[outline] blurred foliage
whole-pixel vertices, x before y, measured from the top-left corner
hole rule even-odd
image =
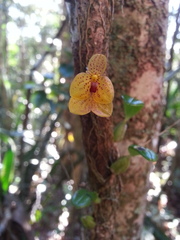
[[[6,221],[6,207],[9,212],[9,218],[24,225],[24,218],[27,219],[27,223],[32,225],[36,236],[41,235],[40,239],[46,239],[48,235],[52,231],[63,233],[65,228],[64,222],[68,217],[66,209],[71,205],[70,201],[76,176],[73,176],[73,171],[81,162],[83,158],[83,154],[74,148],[74,131],[71,117],[67,111],[67,103],[69,99],[69,83],[72,79],[73,75],[73,70],[72,55],[70,49],[70,36],[67,30],[67,22],[64,12],[64,6],[62,1],[46,1],[42,4],[10,0],[0,2],[0,46],[2,50],[0,57],[0,84],[1,88],[0,103],[0,112],[1,116],[0,135],[1,156],[0,171],[0,199],[1,203],[0,216],[0,220],[5,219],[5,228],[9,228],[11,232],[7,233],[2,227],[0,231],[0,236],[4,230],[5,239],[13,239],[15,233],[12,229],[14,225]],[[16,213],[21,212],[20,208],[24,210],[19,218],[15,217]],[[59,217],[64,216],[63,222]],[[51,217],[51,223],[48,222]]]

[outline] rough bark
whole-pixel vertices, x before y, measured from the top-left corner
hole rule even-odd
[[[142,227],[146,198],[146,193],[148,189],[148,175],[152,166],[140,157],[133,158],[129,170],[122,176],[123,188],[120,196],[121,185],[119,177],[111,174],[109,167],[113,161],[117,160],[117,149],[120,156],[127,154],[127,149],[130,144],[134,143],[142,145],[153,136],[153,145],[148,145],[155,149],[157,141],[155,134],[160,129],[162,100],[162,83],[164,52],[165,35],[167,15],[167,0],[155,1],[135,1],[131,0],[125,1],[115,1],[115,9],[113,0],[75,0],[67,3],[71,14],[70,18],[72,37],[72,44],[75,66],[75,74],[86,70],[87,63],[91,56],[96,53],[101,53],[108,56],[110,41],[110,61],[111,65],[109,71],[115,87],[115,94],[113,120],[115,125],[123,119],[123,113],[120,96],[125,93],[142,100],[145,104],[144,110],[130,121],[128,125],[128,129],[125,140],[115,146],[112,139],[112,119],[102,118],[98,117],[91,113],[81,117],[84,144],[89,171],[89,177],[90,189],[97,191],[102,199],[101,204],[96,205],[93,213],[96,223],[96,227],[90,234],[89,239],[94,240],[109,239],[120,240],[124,240],[140,239],[141,225]]]
[[[112,122],[110,118],[101,118],[91,113],[81,117],[83,135],[83,139],[89,171],[89,177],[90,189],[98,192],[102,200],[100,204],[96,205],[93,213],[96,223],[96,228],[89,234],[89,239],[99,239],[97,240],[111,239],[113,235],[115,208],[120,191],[120,184],[119,177],[113,176],[112,175],[109,169],[110,164],[117,159],[117,154],[114,146],[112,132]],[[101,53],[107,56],[108,54],[108,48],[110,29],[113,13],[113,1],[109,0],[90,1],[84,0],[78,0],[70,4],[71,18],[72,44],[75,66],[75,74],[85,71],[88,62],[91,56],[96,53]]]
[[[162,81],[164,69],[165,39],[166,35],[167,14],[167,7],[168,1],[164,0],[158,1],[124,1],[123,7],[120,2],[116,1],[115,8],[114,18],[110,43],[110,54],[111,72],[110,76],[113,81],[115,88],[114,115],[114,125],[122,120],[123,114],[120,95],[127,94],[141,100],[145,103],[144,109],[136,116],[132,118],[128,124],[128,129],[125,140],[116,145],[120,156],[127,154],[127,149],[130,144],[135,144],[143,146],[147,140],[152,138],[151,143],[145,146],[156,151],[157,141],[157,134],[160,129],[161,124],[162,96]],[[146,194],[148,190],[148,177],[152,166],[147,161],[140,157],[132,157],[130,167],[126,173],[122,175],[122,182],[123,186],[120,198],[119,210],[116,219],[114,239],[136,240],[140,238],[146,204]]]

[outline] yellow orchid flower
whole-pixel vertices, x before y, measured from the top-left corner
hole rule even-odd
[[[112,103],[114,95],[114,89],[112,83],[108,77],[104,75],[107,65],[107,60],[105,56],[101,54],[96,54],[91,57],[88,64],[88,68],[86,73],[80,73],[76,75],[70,86],[70,95],[71,97],[69,103],[69,108],[70,112],[79,115],[84,115],[92,111],[92,112],[101,117],[107,117],[111,116],[113,107]]]

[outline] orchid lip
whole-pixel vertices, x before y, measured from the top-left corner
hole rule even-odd
[[[97,90],[98,83],[94,82],[91,82],[90,92],[93,93],[95,93]]]

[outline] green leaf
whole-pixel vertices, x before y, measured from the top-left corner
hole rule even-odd
[[[98,198],[99,200],[98,193],[96,192],[92,192],[85,189],[81,189],[77,191],[73,194],[72,199],[72,203],[75,207],[79,209],[79,208],[83,208],[88,206],[94,202],[95,203],[97,203]]]
[[[127,95],[123,95],[122,97],[123,101],[123,104],[125,116],[125,121],[129,120],[129,119],[135,115],[144,107],[144,103],[141,101],[131,97]]]
[[[123,139],[127,129],[127,125],[126,122],[123,121],[119,123],[114,129],[114,141],[117,142],[122,140]]]
[[[87,216],[82,216],[81,219],[81,221],[84,227],[88,229],[93,229],[96,225],[96,224],[93,217],[89,215],[85,215]]]
[[[142,147],[137,145],[130,145],[128,149],[129,152],[131,156],[141,155],[142,156],[149,161],[156,162],[157,160],[157,154],[155,153],[151,150],[147,148]]]
[[[2,185],[2,188],[4,192],[7,192],[9,186],[13,179],[14,175],[14,154],[12,150],[8,150],[5,154],[3,159],[2,168],[0,174],[0,181]]]
[[[121,157],[116,161],[112,164],[110,168],[113,173],[116,174],[124,173],[128,168],[130,164],[130,157],[128,156],[123,156]]]

